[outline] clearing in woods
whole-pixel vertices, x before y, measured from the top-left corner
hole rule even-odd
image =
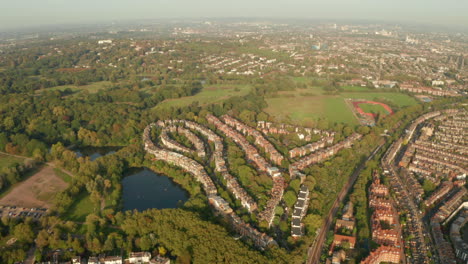
[[[36,173],[22,182],[12,187],[12,189],[0,199],[0,205],[6,205],[31,208],[51,208],[53,204],[53,200],[56,194],[67,188],[68,184],[63,179],[57,175],[52,167],[48,166],[45,166]]]

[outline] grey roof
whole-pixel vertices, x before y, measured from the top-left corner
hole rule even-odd
[[[300,227],[293,227],[291,231],[292,235],[299,236],[303,235],[302,234],[302,231]]]
[[[295,207],[302,208],[304,207],[305,203],[305,201],[303,200],[298,200],[296,203]]]
[[[307,193],[301,192],[298,196],[299,199],[304,199],[302,200],[306,199],[307,195]]]
[[[302,210],[300,209],[295,209],[293,213],[293,216],[300,216],[302,212]]]
[[[300,226],[301,222],[301,220],[297,218],[293,218],[292,221],[292,225],[295,226]]]

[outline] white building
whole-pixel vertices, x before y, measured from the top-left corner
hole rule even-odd
[[[120,256],[108,256],[104,258],[104,264],[123,264],[122,257]]]
[[[102,45],[103,44],[112,44],[112,40],[108,39],[109,40],[100,40],[99,39],[98,44]]]
[[[90,257],[88,260],[88,264],[99,264],[99,261],[97,257]]]
[[[147,263],[150,261],[151,257],[151,253],[147,252],[133,252],[129,254],[128,262],[131,264],[138,264]]]

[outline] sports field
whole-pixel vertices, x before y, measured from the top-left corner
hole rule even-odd
[[[303,97],[283,98],[272,98],[266,99],[268,106],[265,111],[279,120],[289,120],[295,123],[302,124],[313,122],[320,118],[326,118],[334,122],[342,122],[350,124],[358,124],[348,106],[344,103],[344,99],[338,96],[301,96]]]
[[[317,87],[312,87],[307,89],[302,89],[295,91],[288,91],[280,93],[278,97],[266,99],[268,106],[265,111],[279,120],[289,120],[298,124],[306,124],[319,118],[325,118],[332,122],[341,122],[353,125],[358,123],[351,110],[345,101],[346,98],[370,100],[371,101],[385,101],[390,102],[398,106],[403,107],[418,104],[415,99],[407,95],[394,92],[375,92],[371,90],[361,92],[361,87],[355,88],[353,92],[343,92],[337,95],[326,95],[322,89]],[[363,89],[369,89],[364,87]]]
[[[193,96],[189,96],[180,98],[166,100],[156,106],[156,108],[170,107],[172,106],[176,107],[187,106],[197,101],[202,105],[221,102],[231,97],[238,96],[243,96],[248,94],[251,89],[251,87],[247,85],[212,85],[203,88],[201,92]]]
[[[359,107],[366,113],[381,114],[386,115],[390,113],[382,106],[380,105],[361,103],[363,104],[359,104]]]
[[[54,198],[56,194],[64,190],[68,185],[62,178],[56,175],[54,169],[49,166],[45,166],[36,173],[22,182],[12,186],[11,190],[0,199],[0,205],[14,205],[20,207],[25,207],[32,208],[36,207],[45,208],[52,208]]]

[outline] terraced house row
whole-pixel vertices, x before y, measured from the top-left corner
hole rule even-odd
[[[415,174],[407,169],[403,167],[400,168],[400,173],[402,180],[405,184],[407,186],[411,189],[411,195],[415,198],[417,203],[419,204],[422,200],[424,195],[424,190],[421,184]]]
[[[468,194],[465,188],[461,186],[457,187],[453,187],[453,185],[446,185],[438,190],[439,194],[442,198],[438,200],[441,206],[430,220],[431,234],[437,246],[437,252],[441,263],[458,263],[457,258],[464,261],[468,261],[468,245],[459,239],[457,239],[456,231],[459,226],[457,228],[457,220],[465,221],[462,219],[464,218],[455,220],[450,228],[450,236],[453,247],[448,239],[447,240],[442,228],[442,226],[448,222],[450,218],[455,217],[459,211],[461,216],[466,213],[468,206],[467,202],[463,202],[462,198]],[[449,227],[447,224],[447,230]]]
[[[460,212],[458,216],[452,224],[450,228],[450,238],[454,246],[456,256],[461,260],[465,262],[468,262],[468,244],[462,237],[462,235],[461,228],[467,225],[468,223],[468,208],[464,207]]]
[[[168,148],[174,150],[185,153],[192,153],[193,151],[189,148],[182,145],[176,141],[171,139],[168,134],[168,132],[176,133],[180,133],[182,129],[182,128],[172,125],[162,129],[160,135],[162,144]]]
[[[259,131],[252,127],[248,126],[234,118],[228,115],[224,115],[221,117],[225,123],[230,126],[236,128],[236,130],[240,131],[245,135],[249,135],[255,137],[255,144],[262,147],[269,156],[270,160],[277,165],[281,165],[284,158],[275,148]]]
[[[318,134],[324,137],[334,137],[335,133],[330,131],[320,130],[315,128],[311,128],[296,126],[291,125],[282,123],[278,124],[275,124],[271,122],[261,121],[257,121],[257,128],[261,130],[262,133],[267,134],[296,134],[300,140],[311,141],[313,134],[317,135]]]
[[[267,172],[267,169],[272,166],[261,156],[256,148],[248,142],[246,138],[224,123],[222,122],[216,117],[210,114],[209,113],[206,117],[209,123],[213,124],[216,128],[222,132],[228,137],[230,138],[242,148],[246,155],[247,159],[253,161],[259,170],[262,171]],[[274,175],[269,175],[272,176]]]
[[[289,170],[291,177],[298,175],[300,170],[302,170],[311,165],[317,163],[321,162],[333,156],[339,151],[344,148],[350,148],[354,141],[358,140],[363,136],[357,133],[354,133],[348,137],[344,140],[334,145],[319,151],[313,153],[297,161],[290,165]]]
[[[384,171],[389,177],[392,187],[397,199],[395,200],[399,210],[406,210],[408,217],[403,231],[405,238],[405,247],[411,250],[411,255],[407,257],[408,261],[416,263],[429,263],[428,252],[439,251],[439,257],[442,263],[453,263],[443,258],[451,251],[444,250],[442,245],[439,250],[438,244],[449,245],[438,239],[444,237],[437,221],[431,221],[432,231],[435,243],[427,239],[428,229],[422,224],[424,219],[417,205],[421,202],[422,194],[418,180],[428,179],[437,184],[446,176],[457,177],[462,176],[464,168],[450,161],[457,158],[464,149],[463,145],[456,145],[449,141],[436,139],[435,133],[440,132],[438,125],[452,119],[457,118],[460,114],[465,115],[464,110],[454,109],[447,110],[437,111],[424,114],[413,121],[406,131],[406,135],[394,142],[382,159],[382,164]],[[448,194],[444,196],[436,191],[432,197],[426,199],[425,204],[431,208],[440,201],[449,201],[446,207],[442,206],[439,214],[444,217],[456,204],[449,199],[455,192],[447,190]],[[401,167],[398,174],[394,162],[398,162]],[[464,157],[455,161],[462,166]],[[401,159],[399,155],[402,148],[406,148]],[[408,147],[402,144],[408,142]]]
[[[448,176],[451,180],[455,177],[459,177],[468,173],[468,159],[465,154],[467,147],[464,142],[454,141],[448,136],[452,133],[459,133],[446,128],[445,132],[440,129],[441,125],[426,124],[421,130],[421,135],[414,142],[410,142],[399,164],[401,167],[408,167],[409,170],[436,183],[442,178]],[[468,121],[467,115],[462,111],[445,110],[433,120],[438,124],[455,117]]]
[[[444,221],[453,211],[463,203],[463,197],[467,195],[468,193],[467,189],[463,186],[459,187],[457,187],[447,194],[444,199],[440,202],[440,207],[435,214],[433,218],[437,219],[439,221]]]
[[[308,188],[304,185],[302,185],[298,194],[297,200],[294,206],[294,209],[292,217],[291,226],[291,235],[294,237],[298,237],[303,235],[304,233],[304,227],[302,223],[301,222],[302,218],[306,215],[309,201],[309,192]]]
[[[191,121],[181,120],[166,120],[167,123],[172,124],[177,124],[179,127],[185,125],[186,127],[197,131],[203,135],[208,138],[209,141],[213,142],[215,146],[215,150],[213,154],[215,161],[216,171],[220,172],[226,181],[227,188],[236,198],[240,200],[242,205],[250,211],[253,211],[257,209],[257,205],[253,198],[241,187],[236,178],[229,174],[223,155],[223,148],[222,139],[211,130],[196,123]],[[204,155],[204,147],[203,143],[196,135],[189,131],[192,136],[196,137],[197,141],[198,141],[203,145],[199,148],[203,150],[203,157]],[[182,129],[182,131],[188,131],[187,129]],[[160,123],[161,125],[165,125],[164,122]]]
[[[269,227],[270,226],[271,226],[275,213],[275,209],[281,200],[283,196],[285,185],[284,178],[279,176],[277,176],[273,178],[273,186],[270,192],[270,199],[268,200],[264,210],[263,211],[259,213],[259,218],[267,222]]]
[[[450,181],[444,181],[437,189],[437,190],[432,193],[424,202],[426,206],[430,206],[439,201],[447,194],[451,191],[454,186],[454,184]]]
[[[170,151],[156,147],[154,143],[151,141],[150,132],[151,128],[157,125],[154,123],[146,127],[143,134],[143,141],[145,146],[145,150],[149,153],[155,156],[155,159],[159,160],[163,160],[169,163],[180,167],[194,175],[197,180],[201,183],[207,195],[217,194],[217,190],[214,184],[211,179],[205,171],[203,166],[194,160],[176,152]]]
[[[401,84],[400,86],[400,90],[403,91],[407,91],[411,93],[421,93],[433,95],[438,96],[462,96],[454,91],[452,91],[439,89],[435,89],[430,87],[421,87],[423,86],[414,87],[410,84]]]
[[[458,109],[446,109],[448,110],[430,112],[422,115],[413,121],[406,131],[405,141],[407,142],[412,138],[415,131],[418,126],[419,125],[425,121],[429,119],[431,119],[441,115],[441,113],[452,114],[458,113]]]
[[[180,167],[194,176],[202,184],[203,188],[207,195],[210,203],[218,213],[222,215],[231,225],[233,229],[252,240],[258,247],[263,248],[276,243],[272,238],[265,234],[260,232],[243,221],[237,216],[229,205],[228,202],[218,195],[217,190],[213,182],[204,169],[202,165],[195,161],[178,153],[161,149],[157,147],[151,139],[151,130],[153,127],[157,127],[157,124],[163,127],[167,124],[185,123],[184,121],[178,120],[170,120],[172,121],[164,122],[152,123],[145,128],[143,135],[143,141],[145,149],[148,153],[154,155],[156,160],[161,160]],[[214,138],[212,134],[210,138]]]
[[[267,222],[270,227],[274,217],[274,210],[282,198],[284,190],[285,184],[284,180],[279,169],[271,165],[259,154],[257,149],[249,143],[245,137],[232,129],[231,127],[221,121],[216,117],[209,114],[206,117],[209,122],[215,125],[215,127],[239,145],[244,151],[248,159],[254,162],[259,170],[266,173],[272,177],[273,185],[270,195],[270,199],[268,200],[264,210],[259,213],[259,218]]]
[[[369,189],[369,207],[373,209],[373,213],[371,219],[372,239],[379,244],[389,246],[400,247],[400,229],[398,223],[398,214],[389,198],[389,192],[388,187],[380,183],[379,175],[375,174],[373,182]]]
[[[360,264],[367,264],[384,262],[393,263],[400,263],[403,254],[401,246],[401,231],[398,220],[399,216],[389,197],[389,191],[388,187],[380,183],[380,181],[378,173],[374,172],[373,181],[369,189],[369,208],[373,209],[371,220],[372,240],[381,246],[373,252],[365,259]]]
[[[354,231],[355,225],[355,221],[353,213],[354,211],[352,202],[348,202],[343,209],[343,214],[341,219],[337,219],[335,224],[333,241],[330,247],[329,251],[329,255],[332,254],[332,263],[342,263],[342,261],[337,261],[336,256],[337,254],[341,255],[343,261],[346,256],[346,252],[341,249],[337,251],[336,247],[347,245],[351,249],[355,248],[356,242],[356,234]]]
[[[289,155],[291,159],[292,158],[301,157],[306,155],[309,153],[314,152],[325,147],[326,146],[332,144],[334,140],[334,136],[325,136],[318,141],[316,142],[310,143],[306,145],[294,148],[289,151]]]
[[[188,121],[184,121],[184,123],[187,127],[197,131],[203,135],[203,136],[207,137],[209,141],[214,143],[215,150],[214,151],[213,156],[215,163],[215,167],[216,171],[220,173],[226,181],[226,186],[231,193],[241,202],[242,206],[246,208],[250,212],[257,210],[257,204],[254,200],[242,187],[238,182],[237,179],[230,174],[226,165],[226,162],[223,156],[224,151],[224,147],[222,142],[222,138],[209,129],[198,124],[194,122]]]

